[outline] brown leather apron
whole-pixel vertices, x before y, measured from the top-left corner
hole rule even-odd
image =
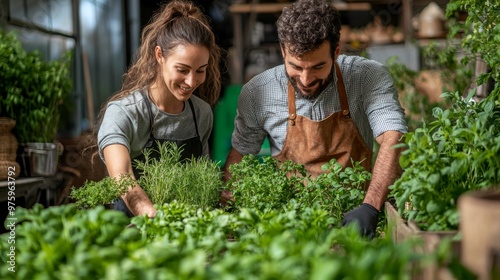
[[[350,115],[345,87],[342,76],[337,63],[335,63],[335,68],[338,81],[337,86],[339,94],[341,108],[341,112],[335,112],[325,119],[320,121],[314,121],[308,118],[296,114],[295,97],[295,91],[290,82],[288,84],[288,98],[289,118],[286,138],[281,151],[275,158],[283,162],[287,160],[291,160],[296,163],[303,164],[308,172],[315,178],[320,174],[326,172],[321,170],[321,166],[327,163],[334,157],[344,168],[352,166],[352,162],[361,162],[361,164],[367,171],[371,172],[372,164],[372,151],[363,140],[359,132]]]

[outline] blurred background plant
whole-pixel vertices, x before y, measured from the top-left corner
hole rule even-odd
[[[71,93],[73,83],[70,74],[70,66],[72,58],[72,52],[68,51],[58,60],[44,61],[39,51],[26,52],[14,31],[7,32],[0,31],[0,71],[2,75],[0,82],[0,91],[4,97],[0,101],[0,116],[8,117],[16,120],[16,126],[14,132],[20,143],[37,142],[54,142],[58,130],[61,106]]]
[[[391,57],[386,64],[393,78],[395,86],[398,91],[401,104],[405,110],[407,120],[410,131],[413,131],[432,119],[432,112],[431,108],[435,107],[448,108],[452,105],[448,99],[441,98],[442,92],[453,92],[458,91],[465,94],[473,80],[473,69],[470,67],[463,67],[460,63],[460,57],[462,54],[457,50],[457,46],[452,42],[447,42],[444,46],[434,41],[422,48],[422,55],[427,67],[419,71],[412,70],[407,66],[399,61],[399,57]]]

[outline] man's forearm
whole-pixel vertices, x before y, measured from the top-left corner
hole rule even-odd
[[[394,149],[393,146],[402,142],[402,133],[395,131],[387,131],[376,139],[380,144],[380,148],[376,160],[375,165],[373,169],[371,182],[364,200],[364,202],[372,205],[380,211],[389,193],[389,186],[393,184],[401,175],[402,171],[399,161],[399,158],[403,149],[401,148]]]
[[[243,155],[238,152],[233,148],[232,148],[227,157],[226,160],[223,170],[224,172],[224,182],[226,182],[230,179],[231,175],[229,170],[229,166],[234,163],[237,163],[241,161],[243,157]]]

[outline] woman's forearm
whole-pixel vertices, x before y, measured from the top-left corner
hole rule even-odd
[[[119,178],[124,175],[129,174],[133,177],[132,165],[130,155],[128,149],[124,146],[120,144],[113,144],[104,148],[103,153],[108,173],[111,178]],[[142,215],[146,214],[150,216],[154,216],[155,212],[154,206],[149,198],[142,188],[136,183],[134,185],[130,186],[128,191],[122,197],[129,210],[135,215]]]
[[[151,201],[147,195],[141,187],[136,184],[135,186],[131,188],[128,192],[123,195],[122,198],[129,209],[135,216],[139,216],[145,214],[151,217],[153,217],[156,211]]]

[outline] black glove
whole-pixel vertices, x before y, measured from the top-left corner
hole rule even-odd
[[[371,205],[364,202],[362,205],[352,210],[345,214],[340,225],[344,226],[349,224],[353,222],[357,222],[360,230],[361,235],[370,239],[374,237],[378,221],[378,217],[379,211]]]

